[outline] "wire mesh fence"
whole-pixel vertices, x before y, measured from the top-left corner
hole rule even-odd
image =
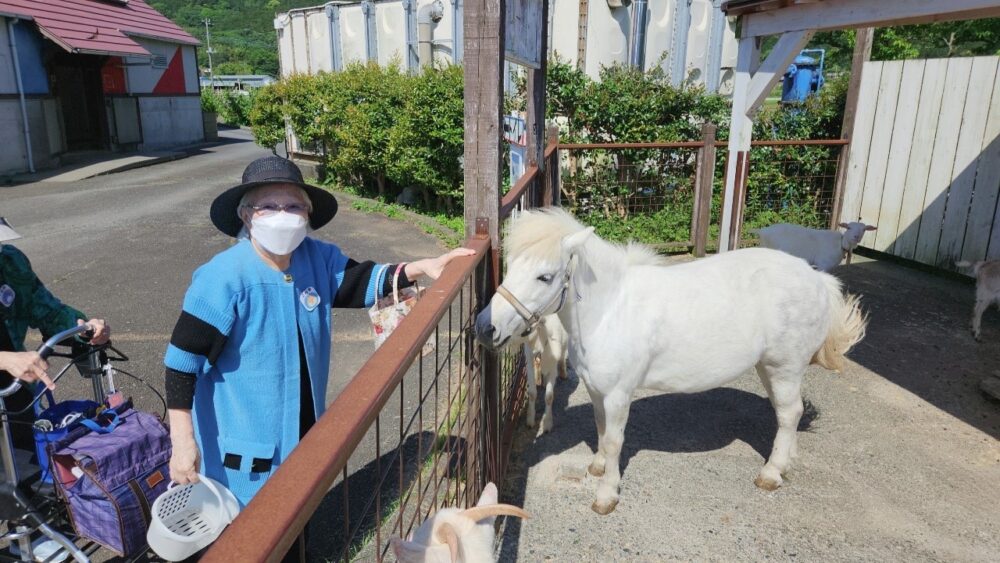
[[[677,143],[638,148],[626,148],[614,145],[603,147],[588,145],[584,149],[565,144],[561,185],[564,206],[585,223],[595,227],[599,235],[614,241],[634,240],[657,246],[690,246],[692,238],[692,217],[694,206],[698,143]]]
[[[835,211],[837,176],[844,144],[779,144],[760,142],[751,147],[743,231],[745,237],[753,239],[752,230],[777,223],[791,223],[819,229],[830,228]]]

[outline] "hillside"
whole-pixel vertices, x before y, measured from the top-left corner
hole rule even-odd
[[[208,68],[208,57],[205,46],[205,26],[203,21],[206,17],[212,21],[211,33],[212,61],[215,74],[261,74],[278,75],[278,62],[276,32],[273,27],[273,19],[276,14],[290,9],[323,4],[323,0],[146,0],[156,9],[177,23],[190,33],[202,41],[203,45],[198,51],[199,67],[204,70]]]

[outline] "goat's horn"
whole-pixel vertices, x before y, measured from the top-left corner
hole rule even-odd
[[[450,553],[451,561],[455,563],[459,561],[459,539],[456,529],[449,523],[445,522],[438,527],[436,532],[436,536],[439,541],[448,545]]]
[[[524,519],[531,518],[529,514],[521,508],[516,506],[505,504],[494,504],[492,505],[478,506],[467,509],[461,512],[462,515],[472,520],[477,522],[489,517],[504,515],[505,516],[515,516]]]

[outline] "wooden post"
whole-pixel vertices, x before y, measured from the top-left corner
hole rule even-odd
[[[715,145],[717,126],[707,122],[702,128],[703,138],[703,145],[698,152],[697,168],[695,180],[695,197],[692,218],[692,226],[691,233],[694,256],[699,257],[705,257],[710,224],[710,215],[715,173],[716,157],[716,149]]]
[[[550,160],[545,160],[545,167],[542,172],[544,180],[543,195],[543,206],[548,206],[550,205],[559,206],[561,201],[559,184],[560,178],[560,162],[558,148],[552,154]],[[545,150],[554,145],[558,145],[558,126],[553,125],[548,127],[546,133],[547,142]]]
[[[533,164],[539,166],[540,172],[544,169],[545,131],[546,85],[547,59],[548,45],[547,29],[549,1],[541,1],[542,28],[544,31],[541,36],[541,52],[540,69],[527,69],[526,95],[527,115],[526,123],[527,133],[527,162],[529,166]]]
[[[502,176],[502,79],[504,50],[505,0],[465,0],[463,21],[465,100],[464,122],[465,126],[464,157],[464,213],[467,237],[489,237],[491,244],[488,273],[480,271],[476,286],[484,288],[479,296],[481,306],[491,298],[498,283],[499,247],[500,180]],[[484,458],[487,468],[485,479],[498,480],[500,475],[499,365],[497,355],[484,351],[482,361],[484,408]]]
[[[834,197],[831,209],[830,229],[836,229],[840,221],[843,204],[843,199],[849,163],[850,143],[853,136],[853,132],[859,98],[860,87],[864,63],[870,60],[873,41],[873,28],[861,28],[856,31],[856,42],[852,61],[851,76],[845,106],[842,128],[841,138],[849,141],[849,143],[840,147]]]

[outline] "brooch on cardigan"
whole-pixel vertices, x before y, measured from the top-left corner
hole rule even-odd
[[[311,312],[317,308],[321,301],[321,299],[319,295],[313,287],[309,287],[300,294],[300,302],[306,310]]]

